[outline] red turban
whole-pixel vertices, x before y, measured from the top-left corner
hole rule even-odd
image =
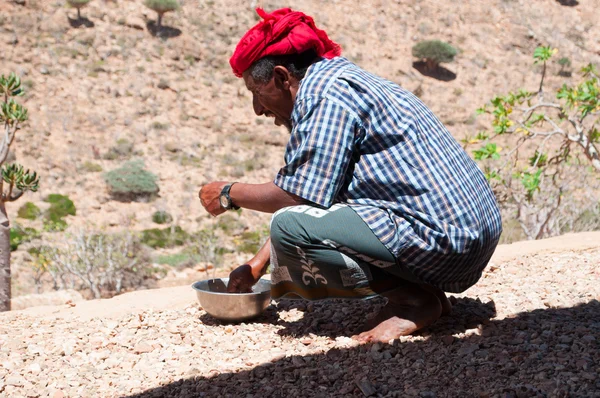
[[[330,40],[325,31],[318,29],[315,25],[313,18],[301,12],[293,11],[289,8],[283,8],[268,14],[261,8],[256,8],[258,15],[263,19],[246,33],[237,45],[234,53],[230,60],[230,64],[236,76],[241,77],[243,72],[249,68],[253,63],[263,57],[271,55],[285,55],[299,53],[313,49],[319,57],[332,58],[341,54],[341,47],[336,43]]]

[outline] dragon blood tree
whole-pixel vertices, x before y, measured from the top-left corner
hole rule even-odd
[[[0,140],[0,171],[2,175],[0,182],[0,311],[10,311],[11,287],[10,250],[10,225],[6,210],[6,203],[17,200],[27,191],[37,191],[39,184],[39,179],[36,173],[24,170],[23,166],[16,164],[4,165],[17,132],[28,117],[27,109],[15,101],[15,97],[21,96],[25,93],[21,87],[21,79],[12,73],[7,77],[0,74],[0,126],[4,126]]]

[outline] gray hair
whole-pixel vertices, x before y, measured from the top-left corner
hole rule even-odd
[[[269,56],[264,57],[254,62],[249,69],[250,74],[255,81],[262,83],[266,83],[272,78],[274,70],[276,66],[283,66],[296,78],[300,80],[304,77],[308,68],[319,59],[314,50],[309,50],[302,53],[298,53],[289,55]]]

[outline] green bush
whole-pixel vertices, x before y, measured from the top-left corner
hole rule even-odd
[[[152,215],[152,219],[154,223],[160,224],[164,224],[169,223],[173,221],[173,218],[168,212],[164,211],[157,211]]]
[[[46,211],[44,215],[44,230],[48,232],[57,232],[64,231],[67,227],[67,222],[63,219],[69,215],[76,215],[76,208],[72,200],[68,196],[57,194],[49,194],[45,201],[50,203],[50,207]]]
[[[192,253],[183,251],[178,253],[158,256],[154,261],[158,264],[163,264],[180,269],[192,266],[196,264],[198,260],[197,257]]]
[[[17,224],[12,228],[10,230],[10,250],[13,251],[17,250],[18,246],[22,243],[27,242],[40,237],[40,233],[33,228],[23,228]]]
[[[131,157],[134,151],[134,145],[129,141],[125,139],[120,139],[116,141],[116,145],[110,148],[108,152],[103,156],[105,160],[127,159]]]
[[[68,225],[66,221],[64,219],[60,219],[55,221],[46,219],[44,219],[43,224],[43,230],[47,232],[61,232],[66,230]]]
[[[427,62],[428,67],[433,68],[437,67],[441,63],[452,62],[457,54],[458,52],[454,47],[447,43],[437,40],[431,40],[429,41],[423,41],[416,44],[412,49],[412,55],[415,57]]]
[[[103,171],[103,169],[101,165],[88,161],[86,161],[81,167],[82,171],[91,173],[92,172],[99,172]]]
[[[263,243],[263,234],[259,231],[247,231],[242,233],[239,237],[235,239],[237,245],[236,246],[237,250],[244,253],[256,254],[261,247]]]
[[[19,218],[34,220],[41,214],[41,210],[34,203],[30,202],[26,202],[23,206],[20,207],[17,214]]]
[[[239,234],[246,228],[246,224],[241,220],[239,216],[230,213],[222,215],[218,218],[216,222],[215,227],[222,230],[225,234],[230,236]]]
[[[169,227],[162,229],[155,228],[142,231],[142,235],[141,242],[153,248],[167,248],[177,246],[181,246],[185,244],[189,238],[189,234],[183,230],[178,225],[173,227]]]
[[[158,194],[159,188],[156,182],[157,176],[144,169],[144,163],[141,161],[132,161],[126,163],[121,167],[105,174],[104,178],[109,188],[110,194],[117,200],[129,202],[136,200],[151,200]]]
[[[69,215],[76,216],[76,208],[73,202],[69,197],[65,195],[55,194],[51,194],[46,198],[46,202],[50,203],[50,207],[46,212],[46,218],[52,221],[57,221]]]

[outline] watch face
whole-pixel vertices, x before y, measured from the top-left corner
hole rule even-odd
[[[227,198],[223,195],[220,196],[220,201],[221,207],[226,208],[229,206],[229,202]]]

